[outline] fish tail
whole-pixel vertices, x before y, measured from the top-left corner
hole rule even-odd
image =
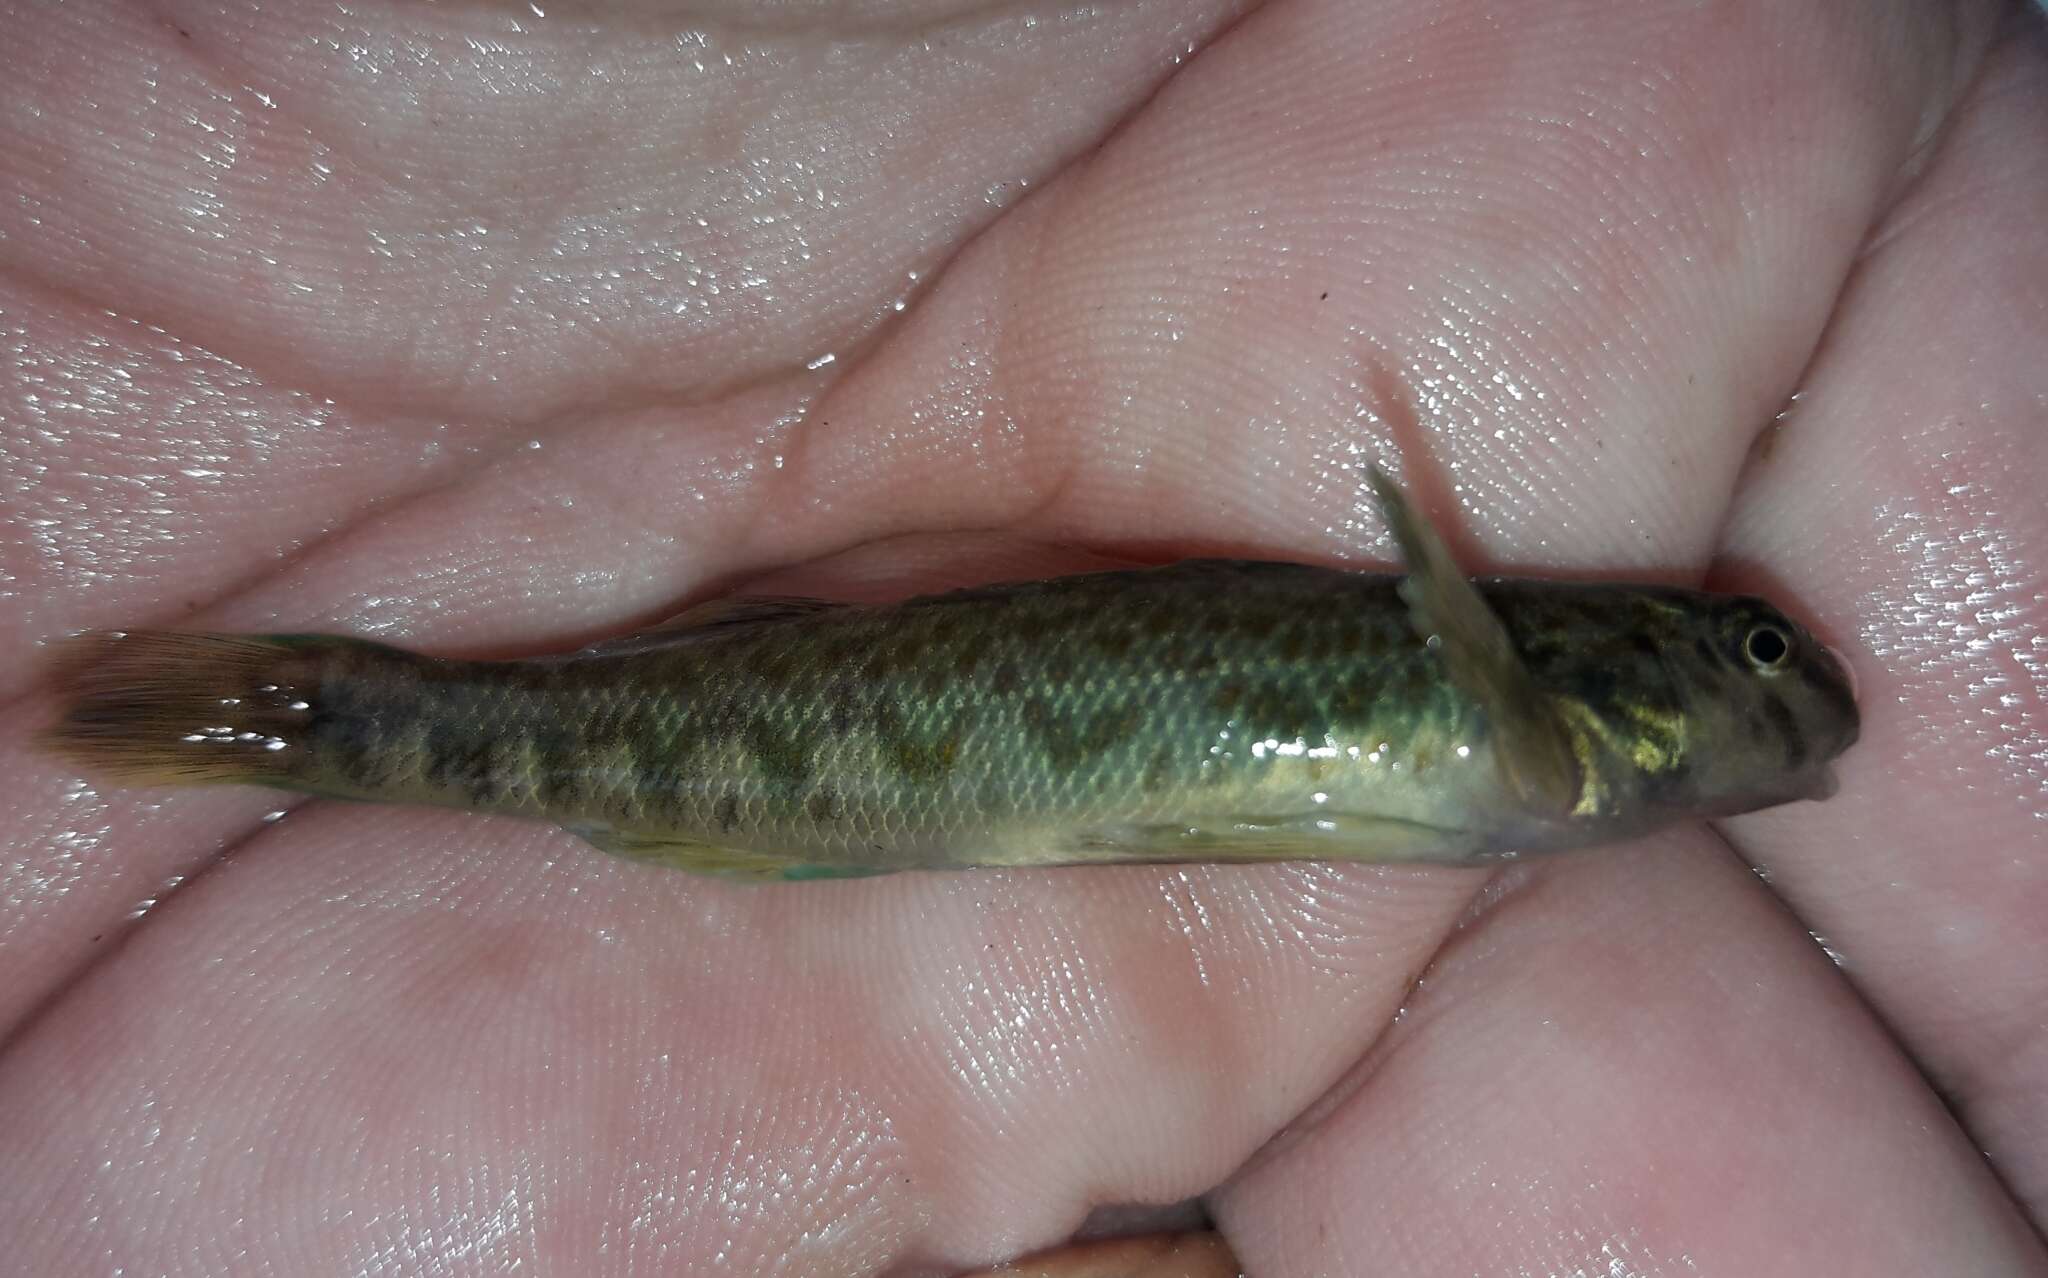
[[[152,785],[227,784],[287,784],[304,766],[315,709],[313,695],[327,640],[294,637],[242,636],[140,630],[87,632],[66,642],[53,671],[65,705],[59,720],[42,734],[42,745],[88,773],[115,782]]]

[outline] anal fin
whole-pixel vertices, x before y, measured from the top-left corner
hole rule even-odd
[[[604,824],[582,823],[563,827],[600,850],[619,857],[733,881],[762,882],[862,877],[887,871],[862,867],[843,867],[802,862],[785,855],[719,846],[678,835],[657,835],[623,832]]]
[[[1414,862],[1462,863],[1479,859],[1482,849],[1479,835],[1395,818],[1336,813],[1317,813],[1294,817],[1255,818],[1208,826],[1173,824],[1111,826],[1088,831],[1076,842],[1076,863],[1240,863],[1281,861]]]

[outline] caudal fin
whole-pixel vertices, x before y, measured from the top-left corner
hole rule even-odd
[[[42,735],[42,745],[94,776],[126,784],[273,783],[287,779],[300,763],[311,714],[309,680],[314,664],[302,647],[272,638],[155,631],[95,631],[69,640],[54,671],[64,706],[61,718]]]

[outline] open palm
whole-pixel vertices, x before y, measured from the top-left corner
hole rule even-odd
[[[1253,1275],[2039,1273],[2048,1171],[2048,313],[2048,46],[2032,11],[1986,3],[1644,5],[1205,0],[1043,8],[936,0],[832,5],[22,3],[0,23],[0,520],[0,839],[0,1234],[19,1273],[898,1274],[959,1270],[1062,1239],[1096,1207],[1201,1196]],[[972,873],[754,889],[614,861],[549,828],[441,812],[286,803],[259,792],[101,793],[32,751],[46,641],[88,624],[342,630],[452,653],[568,648],[780,567],[774,587],[866,597],[1088,562],[1221,551],[1371,564],[1388,556],[1364,478],[1409,400],[1474,566],[1766,589],[1850,655],[1866,718],[1837,798],[1508,872],[1308,866]]]

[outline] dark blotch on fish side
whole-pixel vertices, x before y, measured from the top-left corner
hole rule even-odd
[[[1135,640],[1129,630],[1121,627],[1115,627],[1098,632],[1094,639],[1097,655],[1106,660],[1115,661],[1120,660],[1128,656]]]
[[[539,771],[539,797],[544,804],[551,806],[573,806],[582,795],[583,779],[574,735],[559,726],[542,725],[534,729],[534,749]]]
[[[1341,700],[1341,688],[1319,690],[1305,681],[1298,682],[1283,676],[1229,681],[1217,687],[1209,699],[1210,708],[1242,730],[1242,735],[1254,739],[1264,736],[1294,737],[1320,734],[1330,729],[1332,716],[1326,701]]]
[[[805,810],[812,820],[820,824],[828,824],[838,821],[843,813],[843,802],[839,793],[830,786],[820,786],[812,792],[805,804]]]
[[[1165,788],[1171,779],[1173,770],[1173,757],[1171,748],[1165,745],[1155,748],[1147,763],[1140,782],[1147,791],[1158,791]]]
[[[1057,765],[1071,753],[1066,746],[1066,735],[1050,705],[1041,697],[1032,697],[1024,703],[1021,713],[1023,723],[1042,752]]]
[[[376,789],[392,784],[396,775],[396,759],[387,735],[380,721],[373,716],[358,717],[352,705],[346,705],[343,713],[316,710],[308,724],[308,737],[318,743],[316,749],[350,784],[366,789]]]
[[[1235,716],[1242,711],[1246,695],[1245,684],[1236,680],[1230,680],[1217,685],[1211,694],[1210,701],[1211,708],[1220,715]]]
[[[424,741],[425,758],[422,770],[426,780],[434,786],[449,789],[468,789],[482,762],[479,753],[481,742],[479,736],[467,726],[448,719],[429,722]]]
[[[678,798],[686,791],[687,779],[685,762],[676,752],[656,748],[645,753],[640,781],[636,788],[636,796],[639,801],[653,804],[664,810],[673,810]]]
[[[1041,662],[1041,676],[1046,683],[1056,687],[1064,687],[1073,681],[1074,670],[1067,654],[1061,650],[1055,650]]]
[[[950,772],[958,756],[961,731],[956,724],[945,724],[935,729],[920,729],[902,716],[892,705],[877,704],[871,721],[885,757],[901,778],[916,784],[930,784],[944,779]]]
[[[1289,620],[1286,615],[1269,607],[1262,606],[1246,611],[1242,618],[1243,632],[1248,637],[1262,641],[1269,641]]]
[[[858,682],[851,676],[841,675],[834,678],[825,690],[830,731],[836,736],[843,737],[850,733],[864,712]]]
[[[1061,716],[1042,698],[1033,698],[1025,703],[1022,718],[1033,740],[1054,767],[1063,771],[1077,768],[1132,738],[1141,726],[1142,714],[1136,705],[1107,710],[1092,716]]]
[[[914,645],[899,638],[879,645],[870,652],[862,668],[864,674],[870,679],[878,680],[891,679],[915,671],[921,663],[919,649]]]
[[[511,796],[516,779],[513,772],[516,757],[517,741],[503,737],[493,736],[486,739],[480,752],[481,765],[470,791],[472,800],[480,806],[490,806]]]
[[[795,671],[799,665],[798,655],[793,645],[769,642],[759,642],[748,648],[745,663],[748,672],[765,681],[775,681],[785,678]]]
[[[706,745],[714,748],[732,740],[739,732],[743,723],[749,723],[743,704],[737,696],[729,694],[714,700],[706,707],[697,733]]]
[[[956,678],[963,680],[971,679],[979,669],[982,656],[982,645],[969,643],[957,646],[953,653],[952,670]]]
[[[1337,684],[1329,701],[1329,709],[1333,718],[1344,724],[1360,723],[1369,718],[1381,695],[1383,682],[1366,671],[1359,671]]]
[[[748,721],[745,731],[745,743],[755,763],[773,784],[786,791],[802,787],[810,778],[813,766],[810,752],[788,732],[784,725],[765,715],[756,715]]]
[[[837,671],[845,669],[864,651],[860,640],[852,634],[837,634],[825,640],[820,649],[821,664],[830,669]]]
[[[739,803],[734,791],[727,790],[721,794],[714,806],[713,817],[722,833],[730,833],[737,827],[739,820]]]
[[[899,742],[893,756],[898,771],[905,779],[920,783],[932,783],[946,778],[957,758],[959,739],[955,731],[928,741],[905,739]]]

